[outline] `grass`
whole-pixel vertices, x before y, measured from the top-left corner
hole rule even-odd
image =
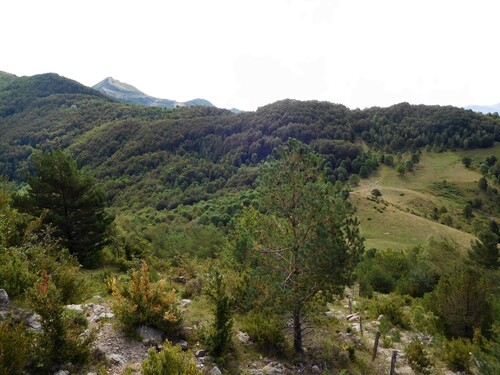
[[[473,238],[471,222],[463,218],[462,211],[468,200],[479,198],[485,203],[481,211],[474,210],[475,219],[485,222],[490,218],[498,218],[498,207],[491,206],[489,197],[478,189],[477,182],[481,177],[480,173],[473,169],[465,168],[461,161],[463,156],[469,156],[476,162],[494,154],[500,159],[500,144],[488,149],[459,152],[427,153],[422,154],[420,163],[416,166],[414,171],[401,176],[392,168],[381,166],[377,172],[369,178],[361,181],[360,186],[354,189],[350,198],[357,210],[356,214],[360,220],[367,247],[402,249],[426,243],[431,239],[444,239],[451,240],[464,250],[468,249]],[[432,219],[433,209],[445,207],[453,220],[452,227],[444,225]],[[381,190],[382,196],[377,201],[370,195],[373,188]]]

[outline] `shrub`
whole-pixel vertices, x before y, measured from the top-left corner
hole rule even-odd
[[[181,374],[186,375],[200,375],[203,373],[196,368],[196,364],[190,351],[183,352],[181,347],[172,345],[167,339],[164,344],[162,349],[158,354],[152,347],[149,351],[147,359],[142,364],[142,375],[177,375]]]
[[[69,254],[68,250],[61,247],[57,241],[52,235],[51,229],[41,228],[36,221],[27,236],[26,240],[21,246],[7,248],[0,255],[0,283],[10,296],[14,298],[23,296],[36,282],[42,271],[51,274],[51,281],[59,291],[63,304],[78,303],[84,297],[87,290],[85,279],[79,269],[79,265],[75,257]]]
[[[407,345],[404,351],[410,366],[413,370],[420,372],[424,374],[431,374],[431,369],[432,363],[430,358],[421,342],[415,339],[411,343]]]
[[[232,314],[232,307],[233,303],[232,298],[228,295],[222,275],[216,271],[210,276],[207,292],[208,297],[214,305],[213,309],[214,319],[211,325],[202,335],[202,339],[207,347],[209,353],[214,356],[219,360],[222,360],[222,357],[229,347],[233,323]]]
[[[405,328],[408,326],[408,319],[404,313],[404,301],[402,297],[395,294],[390,294],[386,296],[382,295],[378,295],[373,299],[369,307],[372,312],[372,315],[376,316],[383,315],[393,324]]]
[[[30,302],[34,311],[40,315],[42,329],[40,334],[36,337],[35,356],[35,366],[43,370],[49,370],[55,365],[70,362],[74,364],[83,364],[89,361],[91,354],[92,343],[94,339],[95,335],[91,333],[87,335],[82,335],[84,327],[65,317],[61,294],[47,274],[43,272],[41,280],[36,286],[32,293]]]
[[[246,316],[243,323],[243,328],[248,334],[250,338],[257,346],[259,350],[275,354],[283,354],[287,347],[285,336],[283,332],[284,323],[282,318],[270,312],[262,311],[257,312],[253,311]]]
[[[472,361],[472,357],[471,353],[473,349],[471,342],[467,339],[462,339],[454,339],[446,343],[442,355],[443,359],[446,363],[449,368],[453,371],[464,371],[470,374],[470,368]]]
[[[22,373],[23,370],[27,364],[31,350],[32,341],[30,336],[23,324],[14,323],[9,320],[0,321],[0,375],[6,375]]]
[[[113,306],[113,309],[118,319],[123,325],[125,329],[130,331],[134,328],[141,325],[148,325],[170,333],[176,330],[179,326],[181,318],[178,304],[176,291],[172,289],[168,291],[166,281],[162,279],[155,283],[150,280],[149,268],[147,264],[143,262],[140,269],[133,271],[129,282],[123,285],[116,279],[113,279],[112,284],[113,295],[116,300]]]
[[[197,295],[201,294],[203,287],[203,279],[200,277],[196,277],[196,278],[188,280],[182,293],[182,297],[185,298],[190,298]]]

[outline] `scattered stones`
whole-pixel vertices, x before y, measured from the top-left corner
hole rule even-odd
[[[35,331],[39,331],[42,329],[40,321],[41,321],[41,317],[39,314],[35,313],[32,313],[25,318],[26,324],[29,330],[30,329]]]
[[[284,374],[283,370],[277,367],[272,366],[270,365],[266,365],[262,370],[263,375],[280,375]]]
[[[141,326],[137,328],[136,333],[141,337],[143,344],[150,346],[160,345],[163,343],[162,332],[154,328],[146,326]]]
[[[183,276],[176,276],[178,277],[173,277],[172,279],[173,281],[181,284],[185,284],[187,281],[187,279]]]
[[[314,374],[320,374],[321,372],[320,368],[316,365],[313,365],[311,368],[311,373]]]
[[[331,311],[328,311],[324,312],[324,315],[327,317],[331,318],[335,316],[333,312]]]
[[[70,305],[66,305],[65,308],[71,310],[78,311],[76,312],[83,313],[84,311],[84,309],[82,305],[76,304],[72,304]]]
[[[122,355],[114,353],[110,353],[112,354],[107,355],[107,358],[112,365],[117,366],[121,366],[125,364],[126,362],[125,358]]]
[[[109,312],[105,312],[94,316],[93,321],[97,323],[98,322],[104,319],[110,319],[114,318],[114,314]]]
[[[243,343],[246,344],[248,344],[250,340],[248,333],[240,331],[238,331],[236,335],[238,340]]]
[[[209,375],[222,375],[222,373],[218,367],[216,366],[215,366],[210,370]]]
[[[203,357],[205,357],[207,354],[206,350],[200,349],[195,352],[195,356],[198,358]]]
[[[178,345],[179,345],[183,351],[186,351],[188,349],[188,345],[187,341],[183,340],[181,340],[175,344]]]
[[[55,371],[54,375],[68,375],[71,373],[68,371],[64,370],[60,370],[56,372]]]
[[[189,299],[182,299],[181,302],[182,307],[186,307],[190,305],[192,301]]]
[[[10,303],[9,297],[7,293],[4,289],[0,289],[0,306],[8,306]]]
[[[347,320],[351,322],[354,321],[359,320],[359,314],[353,313],[355,314],[348,314],[346,317]]]

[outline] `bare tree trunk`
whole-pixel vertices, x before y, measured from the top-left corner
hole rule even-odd
[[[294,349],[296,353],[301,353],[303,352],[302,343],[302,330],[301,313],[301,309],[300,307],[296,307],[293,312],[293,317],[294,339]]]

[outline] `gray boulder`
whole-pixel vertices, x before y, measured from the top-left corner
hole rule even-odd
[[[41,321],[41,317],[40,315],[36,313],[32,313],[25,318],[26,324],[29,329],[36,331],[41,331],[42,327],[40,321]]]
[[[107,358],[110,363],[115,366],[121,366],[126,363],[126,361],[124,357],[122,355],[114,353],[110,353],[112,354],[107,355]]]
[[[142,341],[145,345],[150,345],[152,346],[157,345],[161,345],[163,342],[162,336],[162,332],[154,328],[146,326],[141,326],[136,329],[137,334],[141,337]]]
[[[200,349],[195,352],[195,356],[198,358],[203,357],[205,357],[207,354],[206,350]]]
[[[262,370],[262,373],[265,375],[282,375],[285,373],[280,368],[274,367],[270,365],[266,365]]]
[[[9,297],[7,293],[4,289],[0,289],[0,307],[7,306],[11,303],[10,302]]]

